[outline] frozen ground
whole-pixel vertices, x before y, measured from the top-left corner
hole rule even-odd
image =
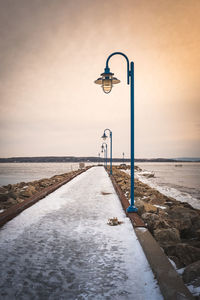
[[[19,215],[0,230],[0,299],[6,300],[17,299],[23,300],[34,299],[64,299],[93,299],[97,300],[106,299],[155,300],[163,299],[156,281],[129,220],[125,215],[109,178],[103,167],[94,167],[79,176]],[[116,227],[107,225],[108,218],[116,217],[124,223]]]

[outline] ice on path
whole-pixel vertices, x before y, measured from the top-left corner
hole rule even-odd
[[[150,300],[163,299],[158,286],[129,220],[122,210],[121,205],[108,176],[103,167],[94,167],[83,173],[62,187],[22,213],[3,227],[0,231],[0,299],[27,299],[97,299],[121,299]],[[117,226],[107,226],[107,220],[115,216],[124,224]],[[109,193],[104,196],[102,192]]]

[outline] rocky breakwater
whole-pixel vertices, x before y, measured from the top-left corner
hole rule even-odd
[[[56,185],[65,181],[70,180],[85,170],[80,170],[80,169],[76,171],[71,171],[71,172],[58,175],[56,175],[50,178],[46,178],[39,180],[38,180],[31,182],[23,182],[19,183],[0,187],[0,215],[9,209],[20,203],[22,203],[35,196],[40,193],[46,189],[47,190],[48,188],[56,186]]]
[[[143,183],[136,179],[135,180],[135,188],[134,192],[135,198],[135,204],[138,209],[138,213],[145,223],[147,227],[171,261],[173,261],[178,272],[181,273],[183,279],[186,284],[195,287],[200,287],[200,211],[194,208],[187,203],[180,202],[170,197],[165,196],[156,190]],[[128,199],[130,198],[130,176],[120,167],[113,167],[113,175],[115,179]]]

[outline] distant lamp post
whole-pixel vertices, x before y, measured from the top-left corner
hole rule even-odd
[[[123,157],[123,165],[124,163],[124,152],[122,153]]]
[[[107,170],[107,145],[104,141],[104,143],[102,143],[101,149],[102,147],[102,152],[104,152],[104,165],[106,168]]]
[[[109,93],[111,91],[114,84],[117,84],[121,81],[114,77],[113,76],[114,74],[110,72],[110,69],[108,65],[110,58],[115,55],[119,55],[123,56],[126,60],[127,64],[127,82],[128,86],[130,83],[130,98],[131,122],[131,201],[130,205],[127,209],[127,212],[134,212],[138,211],[134,204],[134,64],[133,62],[129,63],[129,59],[128,58],[124,53],[120,52],[115,52],[108,56],[108,57],[106,61],[106,66],[104,71],[105,72],[101,74],[101,77],[96,80],[95,83],[101,85],[105,93]]]
[[[104,131],[103,136],[102,134],[102,139],[105,140],[106,140],[108,136],[106,135],[106,131],[109,131],[110,135],[110,175],[112,175],[112,131],[110,129],[106,128]]]

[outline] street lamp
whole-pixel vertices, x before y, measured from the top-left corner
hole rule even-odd
[[[113,84],[116,84],[120,82],[120,80],[119,80],[115,77],[112,76],[115,74],[111,73],[110,74],[110,70],[107,66],[107,68],[105,68],[105,72],[100,75],[103,77],[98,78],[95,82],[96,84],[100,84],[102,87],[104,92],[106,93],[110,93],[110,92],[112,88]]]
[[[106,167],[107,170],[107,145],[104,141],[104,144],[103,142],[101,147],[102,149],[102,154],[104,150],[104,164]]]
[[[122,153],[123,157],[123,165],[124,163],[124,152]]]
[[[106,128],[104,131],[103,136],[102,134],[102,139],[105,140],[106,140],[108,136],[106,135],[106,131],[109,131],[110,135],[110,175],[112,175],[112,131],[110,129]]]
[[[134,62],[129,63],[129,59],[128,58],[124,53],[120,52],[115,52],[108,56],[108,57],[106,61],[106,66],[104,72],[105,73],[102,73],[100,78],[99,78],[94,82],[97,84],[101,84],[102,88],[105,93],[109,93],[111,91],[113,84],[117,84],[121,81],[114,77],[113,76],[114,74],[110,72],[110,69],[108,65],[110,58],[115,55],[119,55],[123,56],[126,60],[127,64],[127,82],[128,86],[130,83],[130,102],[131,118],[130,116],[131,122],[131,174],[131,201],[130,205],[127,209],[127,212],[134,212],[138,211],[134,204]]]

